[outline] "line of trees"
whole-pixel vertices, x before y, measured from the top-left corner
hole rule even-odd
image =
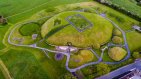
[[[113,4],[107,2],[107,0],[95,0],[98,2],[112,8],[121,12],[131,17],[132,18],[137,19],[135,20],[141,21],[141,17],[138,16],[138,15],[131,13],[133,12],[128,11],[125,9],[123,9]],[[140,1],[141,0],[139,0],[139,1]]]

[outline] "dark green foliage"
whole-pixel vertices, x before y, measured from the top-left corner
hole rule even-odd
[[[0,79],[5,79],[5,78],[2,71],[0,69]]]
[[[96,65],[96,68],[98,75],[101,75],[99,76],[109,73],[111,69],[110,68],[107,64],[101,63],[100,63]]]
[[[141,58],[141,54],[138,52],[133,52],[132,54],[133,58],[137,59],[140,58]]]
[[[40,26],[38,24],[34,23],[26,23],[28,24],[24,24],[24,25],[20,27],[19,31],[21,35],[25,36],[29,36],[33,34],[38,34],[40,31]]]
[[[62,75],[59,79],[78,79],[70,73],[65,73],[67,74]]]
[[[106,3],[102,3],[108,6],[121,12],[137,20],[141,21],[141,9],[140,11],[141,7],[132,2],[128,0],[107,0],[107,2]],[[126,3],[126,4],[125,5],[125,3]]]
[[[61,20],[57,19],[54,21],[54,26],[61,24]]]

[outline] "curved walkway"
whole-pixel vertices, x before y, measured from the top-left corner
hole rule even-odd
[[[70,54],[70,49],[69,47],[67,52],[63,52],[52,50],[46,48],[38,47],[36,44],[28,45],[14,44],[16,43],[11,42],[10,37],[11,39],[11,36],[17,27],[18,27],[23,24],[31,22],[33,21],[30,21],[29,22],[25,22],[18,25],[14,27],[12,31],[10,33],[8,37],[8,43],[9,43],[16,46],[28,47],[35,48],[43,50],[54,53],[59,53],[63,54],[67,56],[66,63],[65,65],[67,70],[71,72],[76,72],[74,71],[80,70],[80,69],[90,65],[99,64],[97,63],[103,62],[102,59],[104,51],[109,47],[107,45],[104,49],[103,47],[102,51],[100,58],[93,49],[93,52],[91,48],[91,50],[96,56],[98,59],[99,60],[95,62],[91,62],[78,67],[73,69],[69,68],[68,64],[69,66]],[[122,32],[123,36],[125,42],[124,43],[126,49],[128,53],[128,55],[122,60],[118,62],[105,62],[103,63],[110,64],[118,64],[126,60],[130,57],[130,52],[126,39],[125,33],[121,28],[120,29],[118,25],[116,25],[113,21],[112,22],[109,18],[103,17],[109,21],[117,28]],[[36,21],[38,20],[32,20],[35,21]],[[43,17],[45,18],[47,17]],[[41,20],[42,19],[43,19],[42,17]],[[40,19],[38,19],[39,21]]]

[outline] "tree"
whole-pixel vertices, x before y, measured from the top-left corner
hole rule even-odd
[[[133,52],[132,56],[136,59],[141,58],[141,56],[139,52]]]
[[[61,79],[78,79],[70,73],[68,73],[64,74],[64,75],[59,78]]]
[[[98,75],[101,75],[99,76],[109,73],[111,69],[110,68],[107,64],[103,63],[100,63],[96,65],[96,68]]]

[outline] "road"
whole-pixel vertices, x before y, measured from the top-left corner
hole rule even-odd
[[[126,72],[130,70],[131,69],[132,69],[136,68],[141,70],[141,61],[136,61],[138,62],[135,62],[131,64],[125,66],[116,70],[112,72],[110,72],[110,73],[100,77],[96,78],[97,79],[112,79],[114,77],[121,75],[121,74]]]

